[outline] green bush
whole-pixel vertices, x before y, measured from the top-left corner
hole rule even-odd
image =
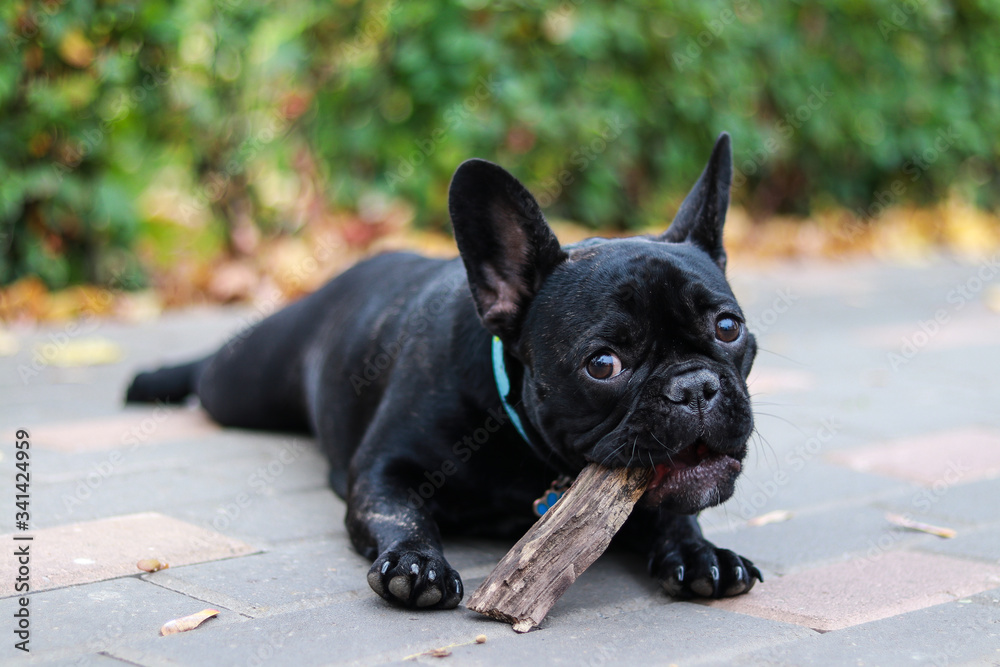
[[[954,190],[985,207],[997,205],[1000,143],[1000,5],[989,2],[835,2],[768,5],[757,0],[700,2],[567,0],[544,9],[524,2],[365,2],[208,0],[68,0],[62,3],[4,3],[0,63],[0,283],[34,273],[54,287],[84,280],[132,286],[144,279],[134,253],[137,240],[162,238],[164,221],[192,230],[175,236],[158,261],[170,263],[178,252],[215,253],[247,219],[270,233],[296,227],[274,192],[288,194],[315,156],[328,201],[351,208],[373,193],[402,198],[416,207],[418,224],[445,227],[447,183],[457,163],[473,155],[498,161],[527,182],[550,213],[601,228],[630,228],[666,219],[701,167],[717,132],[728,129],[735,139],[737,198],[757,214],[808,211],[838,203],[871,218],[891,202],[939,200]],[[147,203],[175,195],[172,213]]]

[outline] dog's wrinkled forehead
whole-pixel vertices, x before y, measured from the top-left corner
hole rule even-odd
[[[537,296],[528,314],[528,330],[532,332],[527,353],[529,357],[548,351],[565,357],[558,360],[573,363],[605,346],[619,351],[644,349],[651,344],[679,344],[694,351],[704,346],[704,333],[716,314],[723,311],[742,316],[722,271],[703,251],[687,243],[668,243],[653,239],[634,237],[625,239],[596,239],[565,247],[569,257],[548,279]]]
[[[606,318],[617,319],[620,326],[633,326],[640,321],[654,328],[661,326],[676,329],[677,319],[722,308],[736,308],[735,299],[722,271],[705,253],[691,245],[640,238],[590,240],[567,248],[569,259],[550,279],[551,283],[539,295],[543,308],[573,322],[578,327],[587,328],[588,323],[597,323]],[[556,299],[567,299],[569,304],[545,303]]]

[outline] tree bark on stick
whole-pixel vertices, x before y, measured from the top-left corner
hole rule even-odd
[[[610,468],[591,463],[580,474],[565,495],[550,509],[535,524],[504,557],[469,599],[468,608],[513,625],[515,632],[526,632],[541,623],[548,611],[584,570],[606,550],[612,538],[622,526],[651,479],[652,469]]]

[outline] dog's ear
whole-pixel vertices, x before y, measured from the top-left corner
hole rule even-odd
[[[730,135],[724,131],[718,138],[707,165],[696,183],[681,205],[670,227],[660,238],[669,242],[690,242],[704,250],[724,271],[726,264],[726,254],[723,247],[723,228],[728,207],[732,177],[732,157]]]
[[[458,247],[466,268],[473,296],[481,319],[489,331],[505,340],[513,341],[517,337],[525,311],[544,280],[566,256],[545,220],[535,199],[519,181],[499,166],[480,159],[470,159],[461,164],[453,176],[449,193],[449,210]]]

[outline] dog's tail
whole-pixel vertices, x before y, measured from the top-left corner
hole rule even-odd
[[[205,360],[199,360],[190,363],[168,367],[164,367],[154,371],[142,372],[136,375],[126,392],[125,403],[150,403],[154,402],[173,403],[182,403],[187,396],[194,392],[196,382],[201,366]]]

